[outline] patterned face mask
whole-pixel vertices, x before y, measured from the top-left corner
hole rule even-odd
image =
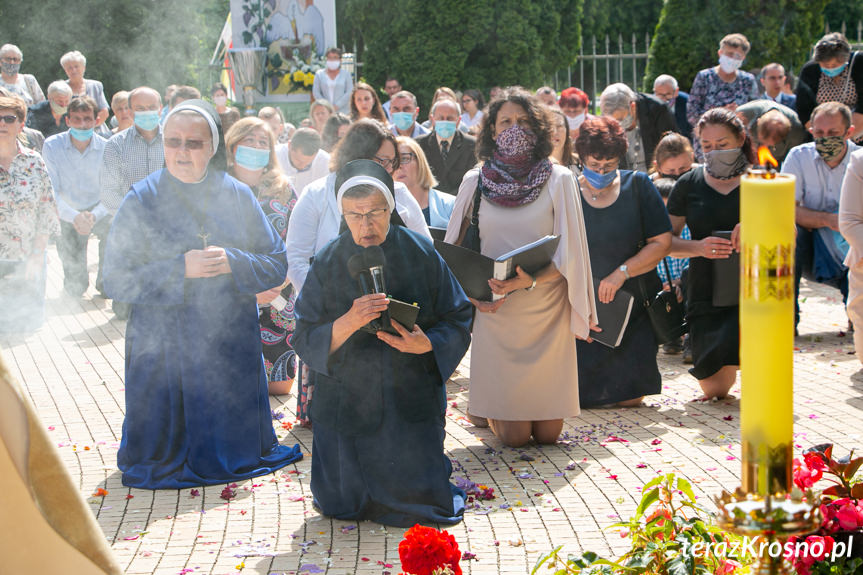
[[[826,162],[834,161],[842,154],[845,145],[843,136],[827,136],[829,137],[815,138],[815,144],[816,150],[822,159]]]

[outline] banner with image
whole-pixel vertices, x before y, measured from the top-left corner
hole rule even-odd
[[[324,53],[330,47],[337,46],[335,0],[231,0],[232,42],[234,48],[265,48],[267,52],[263,90],[266,101],[309,101],[315,72],[325,67]]]

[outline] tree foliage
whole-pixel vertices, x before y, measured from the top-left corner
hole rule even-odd
[[[857,23],[863,21],[863,3],[859,0],[832,0],[826,8],[824,15],[825,21],[829,26],[831,31],[840,31],[843,22],[847,25],[846,34],[850,41],[854,42],[857,38]]]
[[[67,78],[58,61],[63,54],[72,50],[80,50],[87,58],[86,77],[103,81],[108,99],[116,91],[147,84],[159,90],[172,83],[190,84],[206,90],[211,79],[207,65],[229,11],[229,0],[40,0],[29,2],[0,2],[0,40],[19,46],[24,54],[22,72],[34,74],[44,89],[54,80]]]
[[[404,0],[394,3],[390,0],[345,0],[343,24],[349,30],[340,29],[340,42],[355,40],[361,49],[362,76],[374,86],[382,86],[387,75],[393,74],[420,99],[421,105],[429,102],[434,90],[440,86],[487,89],[495,85],[511,85],[538,86],[543,77],[572,62],[577,54],[581,35],[580,20],[582,0]]]
[[[789,70],[796,72],[805,61],[811,46],[822,35],[824,27],[823,12],[829,0],[667,0],[663,8],[654,38],[651,44],[643,89],[650,90],[655,77],[665,72],[678,79],[682,89],[688,89],[699,70],[716,65],[718,45],[721,38],[728,33],[737,32],[744,34],[753,46],[744,64],[745,69],[760,67],[770,62],[779,62]]]
[[[617,39],[621,35],[628,48],[634,33],[639,46],[643,46],[643,42],[646,34],[653,36],[664,4],[663,0],[630,0],[626,2],[610,2],[606,0],[584,0],[584,5],[582,21],[582,33],[585,41],[589,40],[592,36],[596,36],[598,42],[602,42],[607,34],[611,40],[613,46],[617,46]]]

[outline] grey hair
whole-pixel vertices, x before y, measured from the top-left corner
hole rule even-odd
[[[608,115],[622,109],[628,111],[631,103],[636,100],[636,93],[624,83],[614,83],[605,88],[600,97],[600,106],[603,115]]]
[[[390,99],[403,98],[409,98],[412,102],[412,107],[417,107],[417,102],[416,98],[414,94],[406,90],[402,90],[394,94]]]
[[[660,74],[654,81],[653,87],[655,91],[658,86],[666,85],[671,86],[673,90],[678,90],[678,83],[676,79],[672,76],[667,74]]]
[[[375,194],[379,194],[386,202],[386,196],[381,190],[374,186],[369,184],[359,184],[346,190],[342,196],[342,201],[345,199],[362,199],[374,196]]]
[[[48,87],[47,92],[47,96],[49,97],[56,94],[66,95],[70,97],[73,95],[71,88],[66,81],[58,80],[51,83]]]
[[[80,63],[84,66],[86,66],[86,58],[81,52],[76,50],[68,52],[63,55],[60,60],[61,67],[65,68],[66,64],[72,62],[76,62]]]
[[[13,44],[8,43],[0,47],[0,56],[8,52],[12,52],[16,54],[20,58],[23,60],[23,54],[19,47]]]
[[[462,112],[459,104],[455,101],[448,98],[440,98],[432,105],[430,114],[433,116],[435,112],[439,105],[446,103],[450,105],[455,107],[458,116],[460,116]]]

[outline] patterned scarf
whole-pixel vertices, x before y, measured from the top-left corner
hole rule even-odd
[[[536,135],[525,130],[520,125],[515,125],[499,133],[496,142],[496,148],[492,160],[486,162],[481,169],[479,183],[481,194],[489,201],[502,207],[514,207],[526,205],[537,198],[541,189],[552,173],[552,163],[546,158],[534,163],[532,155],[537,140]]]

